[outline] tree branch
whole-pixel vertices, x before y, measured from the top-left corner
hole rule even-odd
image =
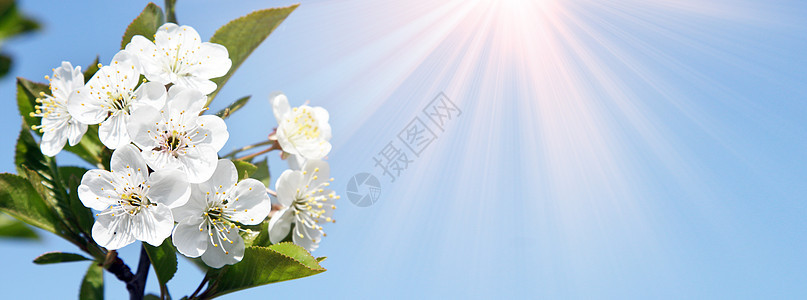
[[[141,250],[139,262],[137,272],[131,280],[127,282],[127,289],[130,295],[130,300],[143,300],[145,286],[149,269],[151,264],[146,251],[145,246],[141,246]]]

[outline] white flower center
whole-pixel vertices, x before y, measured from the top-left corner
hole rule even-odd
[[[201,64],[201,62],[197,62],[198,56],[195,52],[201,49],[197,45],[196,49],[187,49],[187,47],[182,47],[182,43],[178,43],[173,47],[161,47],[160,52],[164,53],[166,58],[168,59],[165,69],[170,73],[176,74],[178,76],[191,76],[191,67],[195,65]],[[182,33],[178,34],[181,38]]]
[[[103,212],[97,215],[110,214],[114,217],[115,215],[127,214],[133,216],[139,213],[143,209],[149,206],[156,206],[157,204],[150,201],[148,197],[144,196],[144,188],[142,184],[134,188],[124,187],[123,191],[120,195],[120,199],[117,199],[116,203],[112,205],[108,211]]]
[[[184,132],[179,132],[173,129],[170,133],[167,129],[159,132],[156,137],[157,143],[157,147],[154,148],[155,151],[160,151],[165,152],[175,157],[185,153],[185,149],[189,146],[192,139]]]
[[[204,221],[199,225],[199,230],[203,231],[205,226],[208,231],[211,244],[215,247],[220,247],[225,254],[229,254],[229,251],[226,249],[225,244],[232,244],[235,242],[227,237],[231,230],[244,230],[231,221],[231,213],[233,209],[228,209],[230,202],[229,198],[221,185],[219,185],[214,194],[207,193],[206,198],[207,206],[206,210],[203,214]]]
[[[72,118],[67,111],[65,103],[61,100],[48,95],[41,94],[45,98],[37,98],[36,102],[40,104],[35,105],[35,111],[30,113],[28,116],[44,118],[52,120],[60,120],[57,122],[48,124],[46,129],[44,124],[31,126],[33,130],[38,130],[41,132],[58,130],[67,125]]]
[[[309,177],[308,182],[305,186],[305,190],[297,189],[292,205],[298,226],[301,225],[320,232],[324,236],[326,236],[318,222],[336,222],[330,217],[324,215],[327,213],[326,206],[333,210],[336,206],[326,202],[338,198],[333,191],[323,189],[330,184],[327,182],[323,182],[314,187],[310,187],[313,181],[317,180],[319,169],[316,168],[313,175]],[[306,238],[305,230],[301,230],[301,228],[295,228],[295,233],[301,238]],[[307,238],[313,239],[312,236]]]
[[[119,112],[123,112],[128,114],[132,102],[136,97],[131,92],[125,91],[122,92],[118,91],[116,93],[110,92],[106,92],[106,105],[102,104],[102,108],[110,110],[109,115]]]
[[[311,109],[304,107],[299,108],[295,107],[293,110],[293,116],[285,120],[287,123],[287,127],[285,132],[289,140],[293,142],[297,142],[301,140],[313,140],[319,138],[321,133],[319,129],[317,120],[313,115]]]

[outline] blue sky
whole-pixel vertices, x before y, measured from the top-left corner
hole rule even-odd
[[[264,139],[274,125],[267,98],[272,91],[284,90],[293,106],[309,101],[330,111],[334,149],[329,156],[337,193],[342,194],[351,175],[372,172],[382,181],[381,199],[369,208],[356,207],[344,198],[316,256],[327,256],[325,274],[240,292],[223,298],[314,296],[374,298],[444,297],[631,298],[800,298],[805,296],[807,185],[806,133],[807,61],[807,4],[799,1],[667,1],[555,1],[551,0],[391,1],[348,0],[344,1],[302,1],[302,5],[257,49],[224,88],[212,106],[213,111],[242,96],[253,95],[249,107],[227,120],[231,137],[223,151]],[[147,2],[65,2],[23,1],[21,8],[44,23],[44,30],[3,47],[15,57],[14,75],[39,80],[64,59],[86,67],[98,54],[105,63],[117,52],[123,30]],[[0,279],[9,297],[62,298],[76,294],[87,263],[38,266],[30,261],[45,251],[77,251],[73,246],[45,233],[43,243],[0,241],[3,270]],[[379,152],[442,91],[462,110],[393,183],[372,162]],[[178,19],[208,39],[221,24],[256,9],[287,5],[292,1],[241,1],[237,4],[212,1],[178,1]],[[13,173],[12,152],[20,122],[13,101],[1,109],[0,170]],[[179,273],[169,284],[174,296],[189,295],[203,275],[181,260]],[[112,299],[126,298],[123,285],[106,273],[107,296]],[[0,80],[0,96],[14,100],[14,78]],[[286,166],[275,154],[269,156],[273,175],[280,174]],[[133,267],[139,249],[131,245],[120,252]],[[58,157],[62,165],[81,163],[67,154]],[[158,291],[153,281],[147,290]]]

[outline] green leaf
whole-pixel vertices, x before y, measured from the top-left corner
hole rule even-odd
[[[98,66],[100,57],[96,55],[96,57],[92,64],[91,64],[87,67],[83,73],[85,83],[87,83],[92,77],[100,68]]]
[[[49,252],[43,254],[36,258],[32,261],[37,264],[53,264],[58,263],[79,261],[92,260],[81,255],[72,253],[56,252]]]
[[[10,57],[4,54],[0,54],[0,78],[5,77],[11,69],[12,61]]]
[[[134,36],[141,35],[148,39],[153,41],[155,33],[160,26],[165,23],[165,18],[162,9],[153,3],[149,3],[140,14],[128,26],[122,38],[121,49],[124,49]]]
[[[251,177],[260,181],[268,188],[271,184],[271,177],[268,164],[268,160],[266,158],[254,164],[258,168],[255,172],[251,174]]]
[[[321,263],[323,261],[327,259],[327,257],[317,257],[316,260]]]
[[[33,31],[40,28],[39,24],[35,21],[21,14],[16,5],[15,1],[4,0],[6,1],[0,1],[0,45],[6,39],[17,35]]]
[[[35,240],[39,240],[38,234],[26,224],[9,216],[5,214],[0,213],[0,237],[6,238],[23,239]]]
[[[60,222],[58,218],[51,210],[27,179],[16,175],[4,173],[0,175],[0,210],[19,220],[39,228],[58,234],[60,233]]]
[[[90,234],[94,221],[94,217],[92,211],[83,204],[79,199],[77,190],[84,173],[86,173],[87,169],[77,167],[67,166],[65,167],[60,167],[59,170],[60,176],[64,183],[68,187],[69,195],[69,208],[75,219],[71,220],[80,230],[86,234]]]
[[[249,176],[257,170],[256,166],[250,163],[245,161],[234,160],[231,162],[233,162],[237,170],[238,175],[238,179],[239,181],[249,177]]]
[[[40,151],[29,130],[23,128],[16,143],[15,162],[18,173],[26,177],[43,200],[52,208],[56,210],[57,216],[61,216],[62,219],[69,220],[72,215],[69,210],[66,191],[57,177],[58,176],[51,167],[55,167],[54,159],[44,156]]]
[[[235,101],[225,108],[216,113],[215,115],[221,117],[222,119],[226,119],[227,118],[233,113],[241,108],[250,100],[251,96],[245,96]]]
[[[199,298],[211,298],[248,288],[283,281],[301,278],[321,273],[325,271],[318,263],[316,259],[301,247],[290,243],[282,243],[266,247],[250,247],[246,249],[243,260],[237,264],[220,269],[211,270],[208,275],[211,280],[208,288]]]
[[[100,300],[104,299],[104,291],[103,272],[103,268],[96,263],[91,263],[85,276],[83,279],[80,289],[79,299],[86,300]]]
[[[218,29],[211,38],[209,42],[220,44],[226,47],[232,62],[232,66],[226,75],[211,80],[217,84],[217,89],[209,95],[206,107],[210,104],[217,94],[232,75],[251,53],[287,18],[289,14],[297,8],[300,4],[296,4],[288,7],[259,10],[234,20]]]
[[[167,22],[178,24],[175,11],[176,0],[167,0],[165,1],[166,9],[166,16]]]
[[[144,296],[143,300],[160,300],[162,299],[158,296],[154,294],[148,294]]]
[[[144,242],[143,245],[153,266],[159,282],[162,288],[174,275],[177,270],[177,262],[176,251],[170,238],[166,238],[159,247],[152,246]]]
[[[111,151],[104,146],[100,140],[98,133],[98,125],[89,125],[87,131],[78,144],[74,146],[65,145],[64,150],[68,151],[75,154],[85,161],[99,168],[108,169],[109,160],[111,159]]]

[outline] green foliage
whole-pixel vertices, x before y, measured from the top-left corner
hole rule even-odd
[[[159,247],[152,246],[147,243],[143,243],[143,245],[155,271],[162,290],[167,291],[166,284],[170,279],[172,279],[177,270],[177,263],[176,250],[173,245],[171,239],[167,237]]]
[[[153,41],[155,33],[160,26],[165,23],[165,17],[161,8],[153,3],[148,3],[141,13],[129,24],[122,38],[121,45],[121,49],[124,49],[134,36],[141,35],[148,39]]]
[[[261,181],[268,188],[271,184],[271,176],[268,165],[268,161],[266,158],[254,164],[258,168],[250,177]]]
[[[225,108],[216,113],[215,115],[221,117],[222,119],[226,119],[227,118],[233,113],[241,108],[246,105],[249,99],[250,101],[251,96],[245,96],[235,101]]]
[[[0,176],[0,210],[17,219],[36,227],[55,233],[60,233],[60,220],[51,210],[27,179],[13,174],[2,173]]]
[[[6,39],[17,35],[22,34],[36,30],[40,28],[39,24],[35,21],[21,14],[16,5],[15,1],[4,0],[0,2],[0,45]]]
[[[102,267],[95,263],[91,263],[83,280],[80,288],[79,299],[86,300],[100,300],[104,299],[104,292],[103,271]]]
[[[4,77],[10,71],[12,62],[11,58],[9,56],[2,54],[0,54],[0,78]]]
[[[81,261],[92,260],[90,259],[78,254],[61,252],[49,252],[41,255],[34,259],[33,263],[40,264],[51,264],[67,262]]]
[[[28,225],[5,214],[0,213],[0,237],[18,239],[39,240],[39,235],[32,229]]]
[[[239,181],[250,177],[250,174],[253,174],[257,169],[257,167],[249,162],[237,160],[233,160],[233,162],[237,170],[238,175],[238,179]]]
[[[209,95],[207,105],[212,101],[220,90],[232,75],[245,60],[288,16],[292,12],[300,5],[296,4],[288,7],[267,9],[256,11],[232,21],[217,30],[210,40],[210,42],[220,44],[226,47],[233,65],[226,75],[212,80],[217,84],[217,89]]]
[[[15,160],[18,170],[24,177],[16,176],[23,179],[27,179],[28,185],[17,186],[17,188],[29,188],[38,196],[29,201],[27,205],[33,205],[41,223],[46,220],[47,227],[43,227],[28,220],[22,219],[13,213],[9,214],[25,222],[52,232],[68,240],[97,258],[103,254],[101,250],[89,236],[90,231],[93,221],[93,217],[90,209],[83,206],[78,199],[76,190],[80,180],[77,173],[83,173],[81,168],[72,167],[58,168],[53,159],[42,155],[29,130],[23,129],[20,133],[16,147]],[[18,202],[11,202],[7,205],[0,205],[4,207],[16,207]],[[8,192],[8,190],[0,188],[0,192]]]
[[[76,218],[75,223],[81,232],[89,233],[94,223],[94,217],[92,211],[83,204],[79,199],[77,190],[83,176],[88,170],[83,168],[67,166],[68,167],[60,167],[59,170],[60,176],[67,185],[69,193],[68,198],[69,208],[72,215]]]
[[[17,8],[15,0],[0,0],[0,47],[5,40],[12,37],[39,29],[39,24],[33,20],[21,14]],[[10,70],[12,65],[12,61],[11,57],[5,54],[0,54],[0,78],[4,77]]]
[[[281,243],[267,247],[251,247],[247,248],[242,261],[234,265],[220,269],[214,269],[209,272],[210,283],[207,289],[199,298],[211,298],[248,288],[283,281],[301,278],[321,273],[325,271],[314,257],[303,248],[290,243]]]
[[[175,11],[176,0],[166,0],[165,3],[166,17],[166,21],[169,22],[173,23],[178,24]]]

